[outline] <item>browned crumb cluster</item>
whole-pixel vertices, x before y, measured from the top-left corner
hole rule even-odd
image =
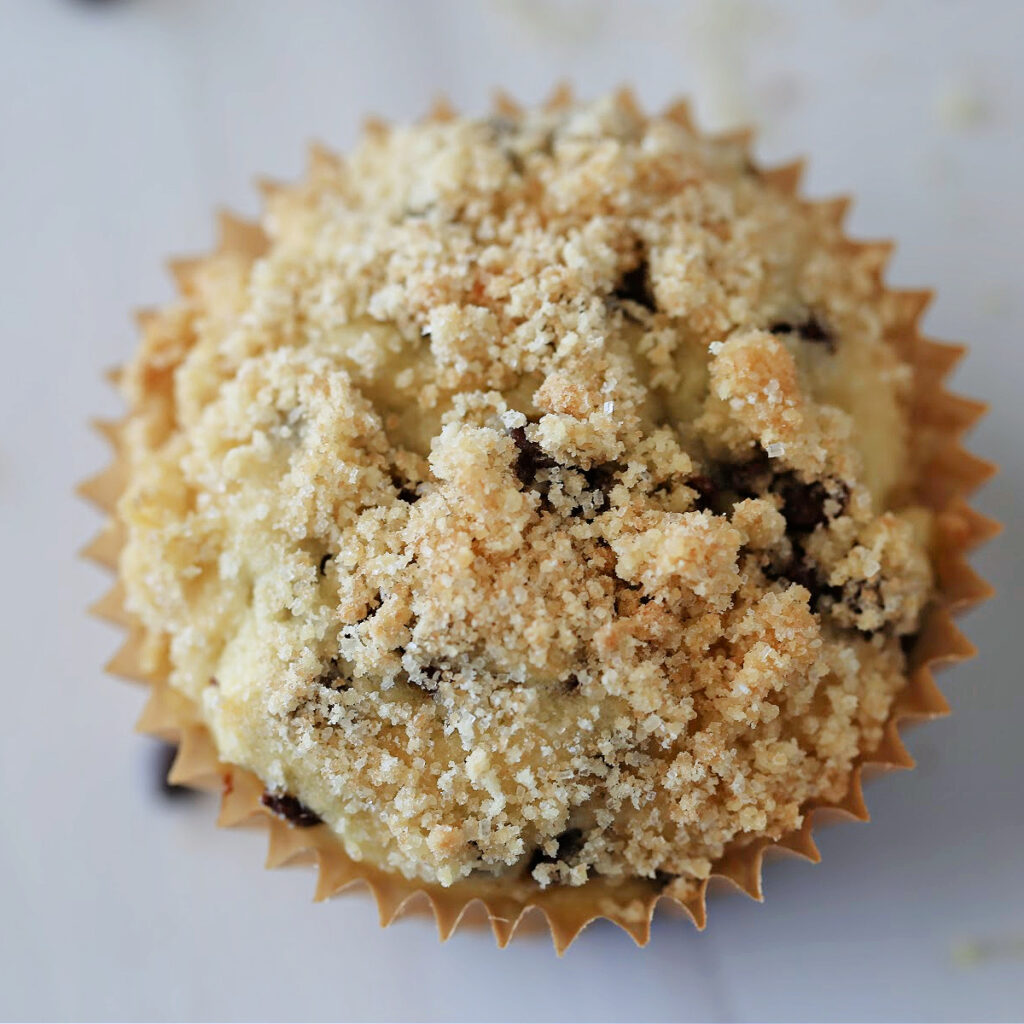
[[[306,183],[272,193],[261,233],[231,238],[217,255],[180,271],[184,297],[152,320],[128,374],[130,483],[119,509],[129,535],[120,566],[131,608],[145,628],[148,663],[199,706],[223,759],[255,771],[268,786],[267,804],[300,825],[326,821],[354,858],[446,886],[477,872],[575,886],[596,875],[672,880],[680,892],[706,876],[727,845],[794,829],[808,800],[841,798],[855,758],[874,747],[906,672],[900,639],[915,633],[931,587],[925,514],[904,506],[912,473],[903,398],[911,377],[886,337],[894,329],[873,251],[844,242],[831,207],[801,203],[751,165],[739,143],[700,138],[677,111],[647,119],[622,97],[580,107],[371,130],[349,161],[318,155]]]

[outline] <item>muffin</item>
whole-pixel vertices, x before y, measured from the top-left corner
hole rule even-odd
[[[418,891],[433,903],[444,933],[478,897],[504,942],[528,906],[546,910],[560,948],[593,916],[610,916],[643,942],[656,900],[669,896],[701,923],[708,879],[721,874],[759,897],[760,853],[770,846],[816,856],[809,832],[814,809],[837,806],[862,817],[861,765],[907,762],[894,726],[901,716],[944,712],[927,663],[970,652],[948,611],[987,593],[961,554],[991,529],[962,499],[989,471],[954,442],[982,408],[939,389],[958,351],[921,341],[915,326],[927,296],[886,290],[881,280],[888,245],[851,243],[839,227],[846,203],[797,199],[798,168],[759,169],[742,136],[702,137],[680,106],[646,117],[626,93],[583,105],[563,95],[528,113],[504,99],[493,116],[469,120],[441,107],[424,123],[396,129],[374,123],[346,161],[316,149],[304,183],[269,187],[259,227],[227,219],[215,254],[174,265],[180,300],[142,318],[142,345],[117,377],[130,412],[110,433],[119,457],[93,493],[118,504],[95,554],[117,558],[119,585],[100,608],[133,627],[118,665],[154,685],[148,726],[185,741],[177,776],[223,784],[229,820],[260,812],[273,822],[272,861],[310,852],[321,861],[321,896],[361,879],[376,889],[386,918]]]

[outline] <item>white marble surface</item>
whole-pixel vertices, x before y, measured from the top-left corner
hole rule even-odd
[[[3,711],[0,729],[0,1018],[523,1020],[1019,1019],[1024,1012],[1023,692],[1017,651],[1024,567],[1019,526],[1024,478],[1022,253],[1024,156],[1024,3],[979,2],[693,3],[336,2],[305,0],[0,0],[0,511]],[[72,483],[101,466],[106,452],[83,424],[118,407],[99,375],[133,346],[129,309],[170,297],[163,256],[208,246],[215,204],[255,211],[252,174],[297,175],[308,137],[348,146],[365,111],[399,119],[419,115],[437,90],[478,111],[493,84],[535,101],[562,75],[590,95],[629,80],[650,105],[690,92],[706,124],[752,115],[763,124],[762,156],[811,153],[810,191],[857,193],[853,229],[900,239],[891,279],[939,289],[926,324],[934,334],[973,342],[957,385],[995,405],[972,443],[1005,467],[978,502],[1011,528],[976,560],[1002,593],[967,624],[983,655],[942,677],[956,714],[911,736],[920,770],[879,782],[868,792],[874,823],[826,831],[820,867],[785,862],[768,869],[764,907],[737,896],[715,902],[706,934],[679,920],[658,920],[646,951],[607,925],[589,929],[561,962],[541,938],[524,938],[500,953],[483,933],[460,933],[443,948],[422,918],[379,931],[368,899],[358,894],[314,907],[306,870],[264,874],[258,836],[214,830],[210,801],[164,804],[154,796],[148,742],[130,732],[143,695],[101,674],[117,637],[81,611],[106,582],[74,555],[98,524],[96,514],[71,497]],[[980,943],[993,954],[965,966],[956,957],[964,943]]]

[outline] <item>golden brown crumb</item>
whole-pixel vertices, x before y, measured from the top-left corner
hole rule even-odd
[[[179,272],[183,299],[151,320],[127,378],[131,475],[119,512],[129,531],[120,569],[153,666],[169,660],[172,685],[199,705],[224,760],[244,766],[327,821],[352,857],[447,886],[476,871],[574,885],[594,876],[675,877],[681,890],[706,876],[727,845],[797,828],[807,801],[840,799],[857,756],[874,748],[906,670],[899,637],[914,633],[931,589],[924,515],[895,505],[911,473],[903,396],[910,376],[884,338],[889,324],[873,255],[846,243],[827,208],[803,204],[757,175],[736,143],[704,140],[672,116],[646,119],[622,99],[587,106],[370,131],[348,162],[318,154],[307,182],[271,195],[260,239],[248,237]]]

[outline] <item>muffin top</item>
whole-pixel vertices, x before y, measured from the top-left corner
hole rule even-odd
[[[914,634],[931,592],[927,514],[909,505],[915,474],[906,404],[912,373],[894,351],[897,311],[881,284],[879,250],[843,238],[836,205],[797,201],[785,176],[759,172],[738,140],[700,137],[679,108],[648,118],[620,95],[597,103],[465,120],[445,113],[405,129],[372,125],[347,161],[317,152],[305,183],[270,190],[261,230],[230,232],[216,255],[178,267],[181,300],[147,319],[141,348],[126,371],[128,484],[118,510],[127,534],[120,565],[129,608],[143,626],[146,664],[198,707],[223,759],[257,773],[275,810],[331,826],[351,856],[412,878],[449,885],[474,873],[571,886],[593,877],[652,878],[683,893],[707,875],[727,846],[795,829],[809,801],[842,799],[856,758],[874,748],[907,671],[900,639]]]

